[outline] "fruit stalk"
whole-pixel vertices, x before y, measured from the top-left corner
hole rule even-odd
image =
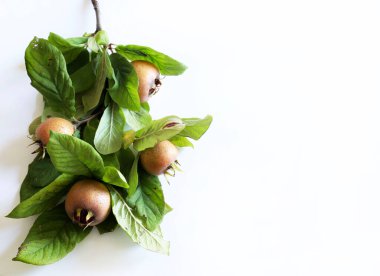
[[[96,19],[96,26],[95,35],[98,31],[102,30],[100,19],[99,3],[98,0],[91,0],[93,6],[95,11]]]

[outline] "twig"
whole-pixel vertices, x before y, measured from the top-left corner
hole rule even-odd
[[[98,31],[102,30],[100,19],[99,3],[98,0],[91,0],[93,6],[95,11],[96,17],[96,28],[95,35]]]

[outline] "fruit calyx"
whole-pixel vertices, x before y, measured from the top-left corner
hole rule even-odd
[[[154,86],[153,84],[152,88],[149,89],[149,97],[150,97],[156,94],[159,90],[162,84],[161,80],[159,79],[161,78],[156,78],[154,81]]]
[[[95,220],[95,216],[92,211],[89,211],[85,209],[77,208],[74,213],[73,220],[74,222],[81,226],[88,226]]]

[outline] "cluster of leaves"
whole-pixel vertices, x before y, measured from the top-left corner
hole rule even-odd
[[[144,60],[154,64],[162,75],[179,75],[187,69],[184,65],[168,56],[147,47],[134,45],[120,45],[112,47],[105,32],[101,30],[95,34],[80,37],[65,39],[52,32],[47,39],[34,38],[27,47],[25,55],[26,68],[32,84],[43,96],[44,104],[42,115],[30,124],[29,133],[33,136],[38,125],[49,117],[58,117],[65,118],[77,124],[76,133],[72,136],[52,132],[46,149],[47,155],[39,154],[30,165],[20,191],[20,202],[7,217],[22,218],[34,215],[39,215],[14,259],[22,262],[39,265],[49,264],[57,261],[67,254],[90,233],[93,227],[82,228],[74,224],[66,214],[62,202],[70,187],[77,181],[84,178],[92,178],[106,184],[110,192],[112,203],[112,213],[104,222],[96,226],[100,234],[111,232],[119,226],[130,236],[132,240],[147,249],[165,254],[169,253],[169,243],[164,240],[159,225],[171,208],[166,202],[159,178],[144,171],[139,165],[139,152],[151,147],[163,140],[169,140],[178,147],[193,147],[189,139],[197,140],[207,131],[212,120],[212,116],[207,116],[203,119],[172,116],[154,120],[149,113],[149,104],[140,102],[138,91],[139,79],[130,61]]]

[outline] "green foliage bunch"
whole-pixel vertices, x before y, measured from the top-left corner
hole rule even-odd
[[[139,154],[146,149],[151,148],[161,141],[168,140],[178,147],[194,147],[190,139],[197,140],[208,130],[213,118],[209,115],[202,119],[171,116],[153,120],[149,112],[149,104],[140,102],[138,91],[139,80],[131,62],[137,60],[147,61],[155,65],[163,76],[173,76],[182,74],[186,69],[184,65],[171,57],[147,47],[135,45],[121,45],[109,44],[107,33],[101,29],[92,34],[66,39],[52,32],[47,39],[34,37],[25,51],[25,60],[27,72],[31,80],[31,85],[43,96],[44,106],[41,116],[35,119],[29,127],[29,133],[34,139],[36,128],[49,117],[64,118],[72,122],[76,129],[74,136],[51,132],[49,141],[29,166],[27,175],[22,183],[20,193],[20,202],[7,217],[18,218],[39,215],[21,246],[14,260],[36,265],[42,265],[54,263],[66,255],[95,228],[91,226],[83,228],[73,223],[65,212],[63,201],[69,189],[75,182],[84,178],[92,178],[105,184],[110,192],[112,204],[112,211],[108,218],[96,227],[101,234],[114,231],[118,226],[135,242],[147,249],[165,254],[169,254],[169,242],[164,240],[159,226],[163,218],[172,208],[166,203],[159,177],[146,173],[139,163]]]

